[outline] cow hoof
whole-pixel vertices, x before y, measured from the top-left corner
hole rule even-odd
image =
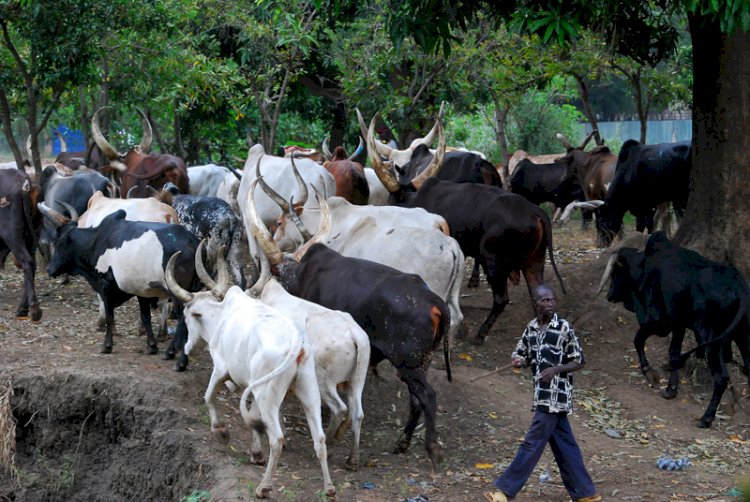
[[[255,494],[256,498],[268,498],[269,493],[273,490],[270,486],[258,486],[255,491]]]
[[[654,386],[658,386],[659,382],[659,375],[651,368],[649,367],[643,370],[644,376],[649,384],[649,385]]]
[[[478,288],[479,284],[479,280],[477,279],[470,278],[467,284],[467,287],[470,289],[474,289]]]
[[[108,354],[112,353],[113,347],[111,346],[103,346],[100,351],[101,354]]]
[[[484,344],[485,338],[486,337],[480,336],[476,336],[474,337],[469,339],[469,343],[472,345],[476,346],[480,346]]]
[[[145,354],[148,355],[153,355],[158,353],[158,347],[155,345],[151,346],[147,346],[145,350]]]
[[[166,351],[162,356],[162,360],[171,360],[175,359],[177,353],[173,352]]]
[[[28,315],[16,315],[15,319],[21,321],[27,321],[31,319]]]
[[[444,459],[444,449],[437,443],[430,447],[427,448],[428,454],[432,463],[433,469],[437,469]]]
[[[182,363],[178,361],[178,363],[177,361],[173,367],[173,370],[176,372],[182,372],[186,371],[187,367],[187,364],[182,364]]]
[[[329,487],[325,489],[325,493],[328,498],[331,502],[335,502],[338,500],[336,495],[336,491],[335,487]]]
[[[37,322],[41,320],[42,316],[42,309],[40,308],[38,304],[31,306],[31,321],[33,322]]]
[[[665,399],[673,399],[677,396],[678,392],[677,388],[674,388],[668,387],[663,390],[661,396]]]
[[[698,420],[698,422],[697,427],[703,429],[712,427],[711,426],[712,420],[709,420],[704,417]]]
[[[394,454],[401,454],[405,453],[408,449],[410,445],[410,440],[409,440],[405,438],[400,438],[393,449],[391,453]]]
[[[250,463],[254,465],[265,465],[266,461],[262,453],[251,453]]]
[[[224,424],[218,424],[213,428],[212,432],[219,443],[224,444],[229,443],[230,437],[230,433],[226,428]]]
[[[346,469],[352,471],[357,471],[359,468],[359,462],[357,461],[353,461],[351,457],[350,457],[346,459],[345,466]]]

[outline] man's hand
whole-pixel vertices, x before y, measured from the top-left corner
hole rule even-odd
[[[539,376],[539,380],[543,383],[550,383],[554,377],[558,372],[558,367],[550,367],[545,369],[541,372]]]
[[[514,367],[520,368],[524,366],[525,362],[524,358],[521,357],[517,355],[513,355],[515,356],[512,356],[512,363]]]

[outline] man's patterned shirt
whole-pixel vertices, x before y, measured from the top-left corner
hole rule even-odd
[[[532,409],[551,413],[572,412],[572,374],[565,372],[555,375],[550,383],[542,383],[539,378],[544,369],[574,361],[580,364],[584,362],[584,356],[578,340],[572,327],[567,321],[554,314],[550,322],[545,326],[541,326],[537,318],[529,322],[512,355],[521,357],[531,369],[534,379],[534,396]]]

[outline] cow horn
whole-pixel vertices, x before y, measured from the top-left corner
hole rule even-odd
[[[91,133],[96,144],[103,153],[111,160],[117,160],[123,157],[123,155],[116,151],[112,145],[105,139],[100,130],[98,115],[100,111],[109,107],[105,106],[96,110],[92,118],[91,127]]]
[[[38,208],[47,219],[53,224],[57,227],[64,225],[72,221],[48,206],[43,202],[39,202],[37,205]]]
[[[444,100],[441,104],[439,111],[438,116],[432,128],[425,137],[420,140],[413,141],[411,145],[415,146],[419,144],[424,144],[429,147],[434,143],[436,136],[439,136],[439,128],[441,127],[438,122],[442,122],[442,120],[444,113],[444,107],[445,103]]]
[[[73,206],[68,203],[64,201],[59,201],[59,205],[60,204],[69,212],[70,216],[70,221],[74,222],[78,222],[79,216],[76,210]]]
[[[136,109],[142,117],[143,131],[143,135],[140,143],[139,148],[141,152],[146,153],[150,150],[152,142],[153,136],[152,128],[149,120],[146,114],[140,109],[136,107]]]
[[[359,137],[359,143],[357,148],[354,153],[350,156],[349,155],[348,160],[352,161],[360,155],[364,147],[364,143],[362,137]]]
[[[326,160],[329,161],[332,159],[332,155],[329,149],[329,147],[328,143],[330,139],[330,135],[329,135],[324,138],[324,139],[321,146],[321,150]]]
[[[392,149],[379,141],[374,141],[374,149],[377,149],[377,153],[389,159],[391,158]],[[361,137],[366,138],[368,137],[368,129],[365,123],[359,110],[355,108],[360,126]],[[368,151],[370,147],[368,140]],[[377,117],[377,112],[374,118]]]
[[[293,200],[293,196],[289,202],[289,207],[292,208],[288,212],[290,218],[294,223],[298,229],[303,238],[304,242],[311,240],[312,236],[309,231],[301,220],[298,214],[294,209]]]
[[[268,258],[269,262],[272,266],[277,265],[283,261],[283,255],[280,249],[276,243],[272,238],[269,231],[260,219],[257,213],[254,200],[254,193],[256,186],[259,182],[261,178],[257,178],[252,184],[247,196],[246,206],[247,210],[247,214],[245,217],[247,221],[246,226],[249,226],[254,237],[264,253]]]
[[[205,248],[206,238],[200,242],[195,254],[195,269],[198,276],[202,283],[210,289],[212,293],[217,299],[222,300],[226,292],[229,288],[229,276],[226,262],[224,258],[225,250],[225,245],[218,250],[216,257],[217,262],[216,265],[218,277],[218,282],[214,281],[206,269],[203,260],[203,252]]]
[[[439,117],[438,122],[438,131],[439,139],[438,148],[430,164],[417,176],[410,183],[418,190],[427,179],[437,174],[442,166],[446,148],[446,141],[441,119]]]
[[[619,255],[615,252],[610,256],[608,260],[602,277],[598,288],[597,295],[601,294],[604,287],[612,272],[613,267],[616,260]]]
[[[64,139],[62,134],[60,133],[59,128],[55,128],[54,131],[55,136],[57,137],[60,143],[60,153],[67,152],[67,145]],[[83,161],[80,162],[83,163]]]
[[[374,129],[377,118],[377,113],[371,121],[370,126],[366,135],[368,151],[368,156],[378,177],[387,190],[392,193],[395,193],[399,191],[401,187],[397,179],[388,170],[384,165],[377,150],[377,143],[374,138]]]
[[[558,133],[557,132],[556,137],[562,144],[567,151],[571,150],[574,148],[566,136],[565,137],[562,133]]]
[[[587,144],[598,131],[597,129],[593,129],[586,137],[581,144],[579,148],[583,150]]]
[[[279,205],[283,212],[287,212],[289,209],[287,203],[282,196],[275,191],[264,181],[263,177],[260,172],[260,166],[262,155],[258,160],[256,167],[256,180],[259,181],[261,187],[268,197],[275,201]]]
[[[327,240],[328,236],[330,233],[332,226],[330,210],[325,199],[315,186],[313,186],[314,192],[320,206],[321,214],[321,219],[318,230],[314,236],[310,239],[293,254],[293,257],[295,261],[299,262],[306,253],[309,248],[314,244]]]
[[[182,251],[177,251],[169,258],[165,271],[165,279],[168,290],[175,296],[175,298],[183,303],[188,303],[193,300],[194,294],[182,288],[178,283],[174,275],[174,269],[177,257]]]
[[[605,204],[605,201],[601,200],[588,200],[587,203],[592,205],[598,208],[604,204]]]
[[[292,167],[294,175],[300,189],[301,194],[300,199],[297,204],[297,207],[302,208],[307,201],[309,193],[307,185],[298,170],[294,161],[294,155],[291,158]]]

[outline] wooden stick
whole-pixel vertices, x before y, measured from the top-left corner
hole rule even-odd
[[[473,382],[480,379],[499,373],[508,369],[514,366],[514,362],[512,362],[483,375],[478,376],[471,379],[470,378],[470,382]]]

